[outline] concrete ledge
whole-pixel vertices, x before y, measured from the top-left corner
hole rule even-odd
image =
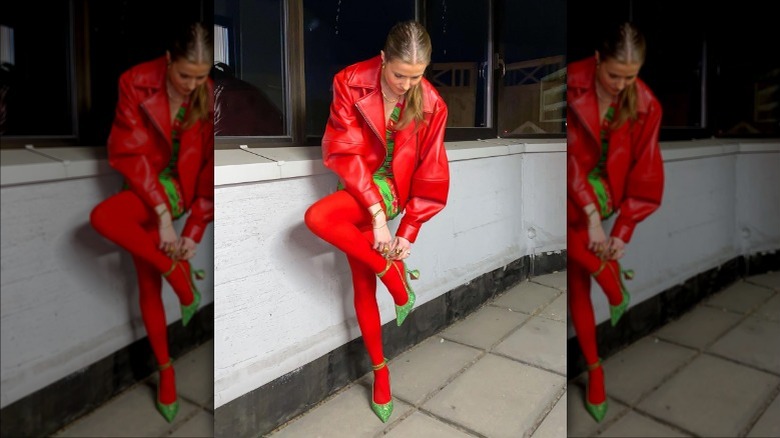
[[[336,391],[370,371],[371,367],[361,336],[297,369],[269,383],[223,405],[215,410],[215,436],[246,437],[262,436],[307,410]],[[390,359],[433,335],[455,322],[464,318],[497,295],[529,277],[565,270],[566,252],[551,252],[541,255],[525,256],[503,267],[484,274],[416,308],[402,327],[397,327],[394,320],[382,326],[384,355]]]

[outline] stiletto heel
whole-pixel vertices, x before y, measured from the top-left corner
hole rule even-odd
[[[193,295],[193,301],[188,305],[180,304],[182,319],[182,324],[185,328],[197,311],[201,302],[201,295],[195,284],[195,279],[201,279],[205,278],[205,271],[201,270],[193,270],[186,261],[187,266],[183,266],[183,264],[174,261],[170,270],[162,275],[165,277],[169,277],[170,275],[177,266],[181,267],[188,282]]]
[[[178,399],[173,402],[169,404],[163,404],[160,400],[160,393],[161,381],[157,385],[157,393],[156,406],[158,410],[168,423],[172,423],[179,410],[179,403]],[[170,368],[172,364],[170,358],[167,363],[159,366],[158,369],[161,372],[166,369]],[[160,381],[162,378],[162,374],[160,374]]]
[[[608,406],[606,398],[603,402],[597,404],[593,404],[588,401],[588,397],[590,382],[590,375],[589,375],[588,382],[586,386],[585,401],[585,405],[586,409],[597,422],[601,422],[605,416],[607,411]],[[601,367],[601,358],[594,364],[590,364],[587,366],[589,374],[593,371]]]
[[[607,264],[610,270],[619,283],[623,299],[618,305],[614,306],[610,305],[610,317],[612,326],[615,327],[627,309],[630,301],[630,295],[622,280],[621,275],[616,272],[615,271],[612,264]],[[629,279],[633,278],[633,270],[621,270],[618,263],[618,268],[625,279]]]
[[[400,260],[400,262],[403,267],[402,271],[394,261],[388,260],[387,264],[384,270],[376,275],[381,279],[389,270],[392,265],[400,276],[407,294],[407,302],[402,305],[395,305],[397,326],[401,326],[409,314],[412,310],[416,300],[416,296],[409,283],[407,276],[414,280],[418,280],[420,275],[419,270],[408,270],[404,262]]]
[[[374,384],[376,382],[372,382],[372,386],[371,407],[374,412],[380,419],[384,423],[386,423],[391,415],[393,410],[393,405],[392,394],[390,401],[386,403],[382,404],[378,404],[373,400]],[[387,359],[385,358],[380,364],[376,365],[372,365],[372,370],[377,371],[387,366]]]

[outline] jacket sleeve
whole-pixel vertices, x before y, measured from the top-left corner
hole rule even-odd
[[[573,116],[569,114],[570,123],[568,123],[567,136],[567,196],[581,209],[591,203],[597,204],[597,201],[588,181],[588,175],[590,166],[585,161],[589,158],[585,155],[586,151],[585,139],[581,138],[585,133],[583,132],[584,128],[573,120]]]
[[[214,126],[213,119],[210,117],[208,121],[203,124],[201,144],[203,145],[203,159],[198,174],[198,179],[195,192],[195,198],[192,205],[182,233],[182,237],[188,237],[199,244],[207,226],[213,221],[214,213]]]
[[[153,143],[150,139],[150,135],[140,108],[141,99],[132,85],[132,71],[122,73],[119,83],[119,96],[115,116],[109,136],[107,144],[109,164],[123,175],[130,188],[151,208],[163,203],[167,204],[167,197],[163,188],[158,179],[158,173],[153,167],[148,157],[152,152]]]
[[[400,222],[396,235],[405,238],[411,242],[415,241],[421,226],[445,207],[447,201],[449,188],[449,164],[444,143],[444,137],[448,112],[447,107],[443,100],[439,99],[430,122],[424,129],[420,143],[420,155],[417,167],[412,176],[410,191],[410,196],[405,208],[405,212]]]
[[[364,139],[360,116],[350,96],[346,82],[346,72],[341,72],[334,77],[333,84],[333,98],[330,109],[330,114],[322,140],[323,158],[323,164],[334,172],[340,179],[346,190],[366,208],[381,201],[381,195],[372,181],[372,171],[368,166],[363,156],[369,156],[370,143]]]
[[[656,100],[650,107],[647,118],[639,128],[638,135],[634,141],[634,160],[626,178],[625,196],[619,208],[619,214],[610,234],[626,242],[630,241],[636,224],[643,220],[657,209],[660,205],[663,192],[664,177],[663,160],[660,152],[659,135],[662,113],[660,105]]]

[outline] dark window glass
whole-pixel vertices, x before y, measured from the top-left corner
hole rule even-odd
[[[69,1],[47,2],[43,14],[39,3],[22,1],[4,1],[0,10],[0,24],[2,28],[2,56],[0,70],[0,123],[0,133],[6,136],[47,136],[70,137],[76,135],[71,59],[72,51],[71,5]]]
[[[306,109],[306,134],[314,143],[322,135],[327,121],[332,95],[331,89],[333,77],[340,69],[352,64],[378,55],[382,49],[388,32],[392,26],[398,22],[415,18],[415,0],[402,0],[391,2],[370,2],[303,0],[304,10],[304,29]],[[434,47],[438,43],[434,40]]]
[[[286,136],[287,89],[284,59],[284,22],[282,0],[215,0],[215,68],[212,73],[215,80],[215,135],[220,136]]]
[[[489,43],[492,39],[490,32],[490,1],[476,2],[470,0],[443,0],[426,3],[426,26],[432,39],[433,51],[428,78],[441,95],[448,107],[447,127],[492,127],[491,115],[492,95],[488,86],[492,72],[488,60],[491,55]]]
[[[535,134],[565,134],[565,97],[566,13],[566,0],[525,0],[521,1],[503,0],[498,3],[499,51],[502,55],[504,65],[499,67],[503,76],[498,83],[498,106],[497,113],[498,135],[502,137]]]

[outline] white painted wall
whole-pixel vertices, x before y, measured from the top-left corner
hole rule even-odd
[[[708,140],[662,144],[666,182],[661,207],[637,227],[621,265],[635,270],[635,278],[625,283],[631,294],[632,306],[738,256],[780,250],[780,140]],[[592,293],[597,323],[609,319],[608,303],[594,280]],[[574,330],[569,326],[569,337],[574,336]]]
[[[307,207],[333,190],[338,179],[321,166],[317,148],[289,148],[261,151],[267,162],[251,156],[244,166],[233,150],[217,156],[215,279],[216,302],[215,307],[215,408],[220,406],[302,366],[360,335],[353,309],[349,267],[343,254],[312,234],[302,221]],[[513,144],[504,140],[447,144],[451,174],[451,190],[447,208],[423,226],[407,266],[421,270],[422,277],[413,285],[421,305],[464,283],[526,255],[565,249],[565,145],[561,143]],[[383,323],[394,318],[393,302],[379,282],[379,304]],[[528,238],[528,228],[535,228],[535,238]]]
[[[2,256],[0,306],[0,330],[2,350],[2,407],[77,371],[146,336],[140,314],[134,268],[129,254],[98,234],[89,223],[90,209],[121,187],[121,178],[109,169],[93,148],[78,149],[76,160],[64,163],[26,151],[3,151],[2,171],[4,180],[0,192],[2,203]],[[209,226],[193,265],[210,269],[213,256],[213,227]],[[181,318],[178,299],[166,283],[163,294],[169,324]],[[210,273],[205,280],[198,283],[204,305],[213,301],[213,278]],[[14,186],[13,175],[17,175],[28,183]],[[78,177],[67,177],[75,168],[80,172]],[[176,225],[180,231],[184,219]]]

